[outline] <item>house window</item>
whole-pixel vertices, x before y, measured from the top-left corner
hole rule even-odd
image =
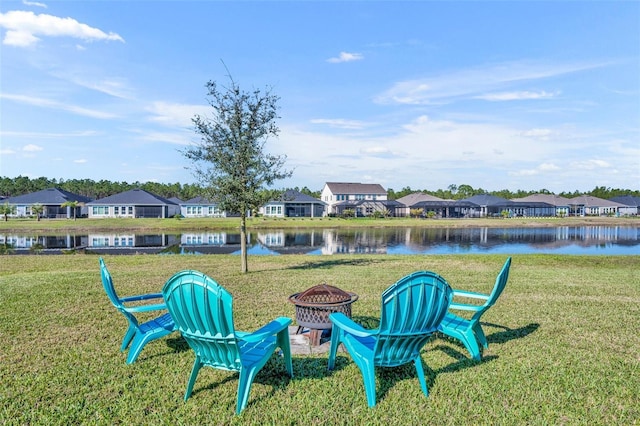
[[[114,215],[119,215],[119,208],[120,207],[116,206],[114,208]]]
[[[92,209],[92,214],[95,215],[108,215],[109,213],[109,207],[107,206],[93,206]]]

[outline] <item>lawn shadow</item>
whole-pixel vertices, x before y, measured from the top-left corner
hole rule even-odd
[[[294,265],[284,268],[287,269],[295,270],[302,269],[329,269],[338,266],[367,266],[384,262],[384,259],[359,259],[355,258],[353,259],[344,259],[326,260],[312,261],[304,262],[298,265]]]
[[[523,338],[534,332],[539,328],[540,324],[536,323],[532,323],[518,328],[513,329],[508,327],[493,323],[481,322],[481,325],[486,326],[503,329],[503,331],[496,332],[486,336],[488,344],[502,344],[514,339]],[[438,333],[438,337],[443,339],[461,348],[462,352],[458,352],[449,346],[442,345],[437,347],[439,349],[447,353],[452,357],[458,359],[467,358],[468,354],[462,342],[457,339],[447,336],[442,333]],[[483,349],[480,344],[480,348],[483,353]]]
[[[483,322],[480,324],[492,327],[499,328],[503,329],[503,331],[496,332],[491,334],[487,336],[488,343],[505,343],[508,341],[525,337],[534,332],[539,328],[540,324],[536,323],[532,323],[525,326],[513,329],[508,327],[497,324]]]
[[[166,344],[169,348],[173,349],[173,351],[177,353],[179,352],[183,352],[189,350],[190,348],[188,344],[184,338],[180,335],[176,337],[167,338],[166,340]]]

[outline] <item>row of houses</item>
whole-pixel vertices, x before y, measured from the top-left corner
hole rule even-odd
[[[640,214],[640,197],[624,196],[606,200],[590,196],[581,196],[569,199],[552,194],[538,194],[511,200],[486,194],[477,195],[461,200],[446,200],[423,193],[414,193],[395,200],[389,200],[385,188],[377,184],[327,182],[323,188],[320,199],[292,190],[285,191],[278,199],[271,200],[259,209],[259,214],[269,217],[319,217],[349,213],[359,217],[364,217],[380,214],[393,217],[428,216],[443,218],[470,218],[506,216],[511,217],[600,216],[634,216]],[[37,205],[42,207],[41,217],[52,218],[71,218],[75,217],[106,218],[124,217],[133,218],[166,218],[180,215],[187,218],[204,217],[226,217],[235,215],[221,210],[215,202],[199,197],[184,201],[175,198],[166,199],[141,189],[134,189],[95,200],[57,188],[50,189],[8,198],[1,202],[15,207],[15,212],[9,216],[22,217],[34,216],[33,208]]]

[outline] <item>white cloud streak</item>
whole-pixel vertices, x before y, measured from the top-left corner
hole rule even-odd
[[[340,52],[339,56],[338,57],[334,57],[327,59],[327,62],[332,63],[338,63],[351,62],[365,59],[363,55],[359,53]]]
[[[546,92],[514,91],[503,90],[513,85],[545,79],[588,70],[609,65],[605,63],[550,64],[526,62],[511,62],[454,71],[438,76],[397,82],[387,90],[376,97],[375,102],[383,104],[410,104],[414,105],[449,102],[457,98],[479,98],[495,91],[506,92],[491,100],[512,100],[554,95]]]
[[[23,0],[22,3],[27,6],[31,6],[45,8],[46,10],[47,6],[47,5],[43,3],[39,2],[32,2],[25,0]]]
[[[555,97],[560,93],[558,92],[548,92],[544,91],[540,92],[522,91],[516,91],[512,92],[506,92],[492,93],[476,96],[473,97],[476,99],[480,99],[490,101],[511,101],[526,100],[547,99]]]
[[[314,124],[321,124],[328,125],[329,127],[345,129],[356,130],[365,128],[367,126],[365,122],[353,120],[339,119],[313,119],[309,121]]]
[[[109,113],[85,108],[74,105],[67,104],[47,99],[23,95],[5,94],[0,94],[0,98],[8,99],[13,101],[40,107],[54,109],[64,110],[78,115],[101,119],[108,119],[115,118],[116,115]]]
[[[40,41],[42,36],[51,37],[68,37],[80,39],[84,41],[93,41],[98,40],[117,41],[124,42],[124,39],[119,35],[112,32],[106,33],[101,30],[79,22],[72,18],[61,18],[56,16],[45,14],[35,14],[29,11],[10,11],[6,13],[0,13],[0,26],[7,30],[2,44],[17,47],[28,47],[32,46]]]

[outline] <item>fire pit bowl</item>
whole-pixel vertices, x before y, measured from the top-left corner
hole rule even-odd
[[[351,318],[351,304],[358,300],[358,295],[354,293],[344,291],[336,287],[325,284],[321,284],[310,288],[303,292],[292,294],[288,300],[296,306],[296,320],[299,326],[308,328],[312,330],[322,330],[331,328],[331,323],[329,319],[330,314],[336,312],[341,312]]]

